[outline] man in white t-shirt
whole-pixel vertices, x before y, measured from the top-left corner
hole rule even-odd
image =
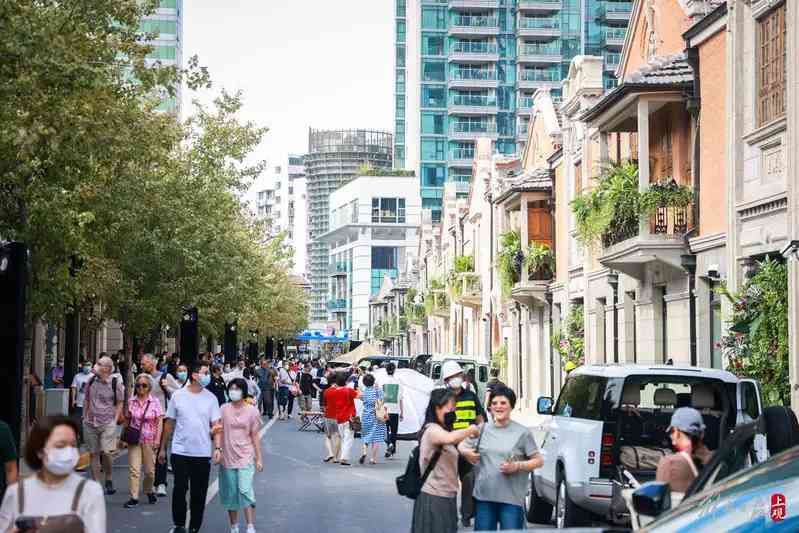
[[[387,424],[387,438],[386,436],[387,448],[385,454],[386,459],[390,457],[396,453],[396,445],[399,421],[403,418],[404,414],[403,403],[403,388],[398,379],[394,376],[396,368],[395,363],[389,363],[386,367],[387,376],[382,379],[381,384],[384,397],[384,401],[389,417]]]
[[[212,458],[217,463],[221,458],[221,432],[213,431],[213,441],[214,449],[212,454],[212,430],[221,417],[219,406],[216,396],[205,388],[210,382],[210,375],[208,365],[199,361],[192,364],[190,379],[190,384],[176,391],[171,397],[167,408],[165,425],[158,457],[160,464],[166,461],[166,448],[163,443],[168,442],[172,437],[171,456],[174,478],[172,501],[172,511],[174,526],[173,533],[185,533],[186,511],[186,493],[191,489],[190,505],[191,517],[189,532],[194,533],[200,531],[203,518]]]
[[[93,365],[88,360],[81,365],[81,371],[74,376],[71,385],[71,392],[73,415],[82,418],[86,387],[93,375],[91,372]]]

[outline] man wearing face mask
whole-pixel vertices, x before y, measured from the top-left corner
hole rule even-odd
[[[79,419],[82,418],[85,395],[86,390],[86,386],[92,376],[92,365],[90,361],[84,361],[81,366],[81,371],[74,376],[71,385],[71,403],[73,415]]]
[[[455,394],[455,419],[452,426],[452,430],[465,429],[472,425],[479,425],[484,422],[485,416],[483,408],[476,394],[470,390],[464,389],[464,372],[458,363],[454,361],[445,361],[442,367],[442,378],[446,386]],[[462,458],[459,464],[461,483],[461,519],[464,527],[469,527],[473,516],[475,507],[472,495],[475,481],[475,472]]]
[[[185,533],[186,511],[187,513],[186,494],[190,491],[191,522],[188,529],[192,533],[198,532],[202,524],[210,473],[211,459],[218,463],[221,458],[221,434],[216,430],[213,435],[214,450],[212,454],[212,430],[219,421],[221,416],[217,398],[205,388],[210,382],[211,378],[208,366],[202,362],[196,362],[192,364],[189,384],[175,392],[170,399],[166,414],[166,421],[158,456],[159,463],[166,463],[166,443],[172,438],[171,462],[174,475],[174,484],[172,498],[172,511],[174,527],[173,533]]]

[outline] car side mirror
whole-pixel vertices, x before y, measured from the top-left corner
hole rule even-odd
[[[553,399],[549,397],[542,397],[544,396],[538,398],[537,403],[537,410],[538,414],[545,415],[552,415]]]
[[[637,514],[652,517],[656,517],[671,508],[671,492],[668,483],[655,481],[644,484],[634,492],[632,497],[633,507]]]

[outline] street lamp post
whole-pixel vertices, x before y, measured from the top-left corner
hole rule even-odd
[[[196,360],[199,350],[198,323],[198,311],[196,307],[183,308],[182,320],[180,326],[180,359],[187,364],[191,364]]]
[[[237,346],[237,322],[233,321],[225,324],[224,349],[225,362],[231,364],[235,361],[237,353],[236,344]]]
[[[618,312],[617,306],[618,304],[618,286],[619,282],[618,273],[611,270],[607,277],[608,283],[611,287],[613,291],[613,332],[614,350],[613,355],[614,359],[614,363],[619,363],[619,357]]]
[[[64,369],[63,384],[71,384],[78,368],[80,353],[80,314],[77,302],[73,302],[69,312],[65,315],[65,340],[64,363]],[[69,274],[71,278],[75,278],[82,267],[82,262],[76,255],[70,258]]]
[[[28,249],[24,244],[16,242],[0,243],[0,337],[3,347],[11,352],[0,359],[0,419],[9,424],[17,446],[19,445],[23,426],[22,412],[24,360],[26,292],[27,265]]]

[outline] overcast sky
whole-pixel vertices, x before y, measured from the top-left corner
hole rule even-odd
[[[251,120],[270,129],[258,154],[272,165],[280,163],[287,153],[304,153],[307,149],[308,128],[370,128],[393,131],[393,0],[184,0],[184,60],[196,54],[203,65],[209,67],[216,93],[223,87],[229,91],[241,90],[244,95],[243,119]],[[186,91],[184,99],[184,113],[190,110],[190,101],[199,94]],[[200,100],[207,100],[213,95],[203,91]]]

